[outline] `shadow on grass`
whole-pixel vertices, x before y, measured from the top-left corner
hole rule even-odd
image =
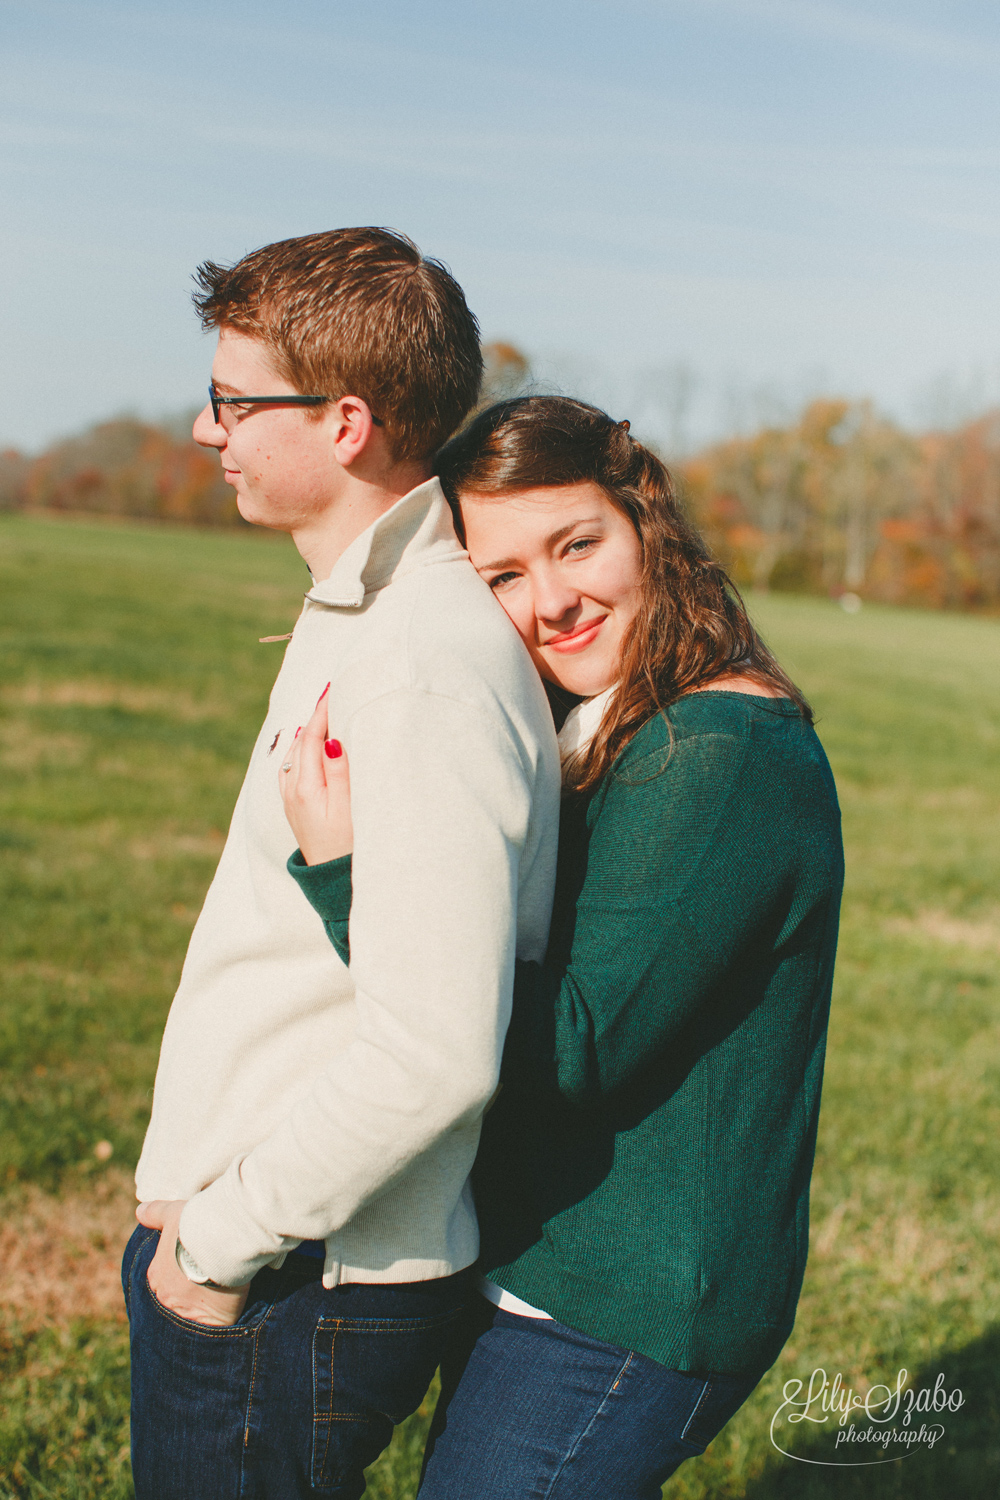
[[[773,1452],[765,1474],[747,1484],[744,1500],[842,1500],[942,1500],[995,1500],[1000,1493],[1000,1325],[996,1325],[980,1338],[958,1350],[942,1354],[917,1371],[911,1371],[909,1385],[915,1392],[924,1387],[933,1390],[939,1373],[943,1375],[943,1387],[950,1392],[960,1388],[965,1402],[957,1412],[912,1413],[910,1428],[941,1423],[945,1432],[932,1448],[914,1442],[908,1457],[865,1467],[824,1466],[837,1457],[832,1446],[834,1418],[802,1439],[802,1430],[786,1444],[794,1459]],[[850,1453],[840,1448],[841,1459],[862,1459],[867,1455],[854,1444]],[[871,1459],[883,1456],[868,1445]]]

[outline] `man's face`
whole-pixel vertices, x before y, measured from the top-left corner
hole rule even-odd
[[[235,488],[240,515],[253,524],[294,532],[318,521],[336,501],[343,485],[343,469],[332,453],[339,420],[335,406],[323,409],[319,417],[300,407],[222,407],[218,424],[207,404],[194,422],[193,437],[200,445],[218,449],[226,481]],[[211,374],[219,396],[277,396],[298,394],[292,385],[275,371],[262,342],[225,328],[221,329]]]

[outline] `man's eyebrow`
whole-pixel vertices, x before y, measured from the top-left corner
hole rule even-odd
[[[558,529],[545,539],[546,546],[555,546],[578,526],[598,526],[602,524],[602,517],[580,518]],[[518,563],[518,558],[509,557],[501,560],[480,565],[480,570],[491,571],[501,571]]]
[[[224,382],[213,380],[212,383],[217,393],[224,393],[230,395],[238,395],[245,394],[236,388]]]

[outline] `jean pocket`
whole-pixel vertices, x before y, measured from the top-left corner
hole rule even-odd
[[[218,1340],[228,1340],[252,1336],[271,1309],[271,1304],[248,1306],[237,1322],[230,1325],[209,1325],[183,1317],[159,1301],[148,1280],[148,1276],[144,1272],[142,1279],[147,1301],[160,1318],[171,1324],[180,1331],[203,1338]]]
[[[461,1311],[460,1307],[437,1316],[418,1319],[319,1319],[313,1337],[313,1427],[311,1483],[319,1491],[339,1488],[375,1460],[391,1440],[393,1427],[413,1412],[421,1402],[440,1361],[452,1326]]]
[[[199,1338],[223,1341],[246,1337],[253,1334],[270,1311],[272,1304],[255,1299],[249,1300],[242,1315],[235,1324],[218,1326],[204,1324],[183,1317],[159,1301],[148,1280],[148,1271],[159,1240],[159,1230],[145,1230],[146,1237],[137,1247],[132,1257],[129,1278],[133,1291],[138,1291],[160,1322],[169,1324],[179,1331]]]
[[[712,1373],[707,1375],[704,1386],[691,1415],[681,1433],[681,1440],[702,1452],[718,1434],[754,1390],[759,1380],[759,1376],[742,1376]]]

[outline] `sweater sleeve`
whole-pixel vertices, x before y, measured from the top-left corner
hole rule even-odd
[[[349,923],[352,894],[351,866],[353,857],[349,854],[338,859],[311,866],[307,865],[298,848],[287,861],[287,868],[310,903],[323,921],[326,933],[345,966],[350,964]]]
[[[786,907],[790,873],[766,796],[747,769],[748,740],[742,735],[711,733],[678,739],[665,766],[663,754],[629,766],[605,782],[590,830],[585,875],[559,961],[557,940],[543,963],[517,963],[514,1006],[504,1054],[503,1076],[518,1086],[556,1087],[565,1098],[581,1105],[597,1102],[627,1084],[671,1044],[696,1017],[706,1017],[721,983],[729,980],[756,944],[775,940],[775,915]]]

